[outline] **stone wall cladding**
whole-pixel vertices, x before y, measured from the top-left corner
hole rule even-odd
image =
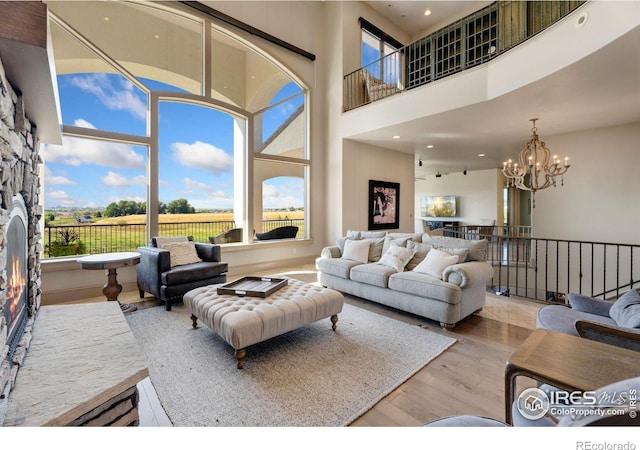
[[[7,400],[28,349],[31,338],[31,331],[36,314],[41,302],[41,293],[40,284],[41,276],[40,263],[42,239],[39,224],[44,210],[40,204],[41,186],[39,171],[42,160],[38,152],[39,142],[36,128],[25,114],[21,93],[15,91],[7,79],[2,61],[0,60],[0,424],[2,424]],[[7,343],[8,326],[5,322],[4,311],[6,302],[7,274],[6,265],[7,253],[6,230],[14,195],[22,195],[27,208],[28,230],[28,307],[29,319],[24,333],[10,362],[6,360],[9,349]]]

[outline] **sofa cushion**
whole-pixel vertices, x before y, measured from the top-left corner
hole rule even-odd
[[[185,265],[203,261],[198,256],[195,246],[195,242],[191,241],[186,241],[184,242],[167,242],[160,244],[160,248],[170,251],[170,263],[171,267]]]
[[[427,254],[425,259],[412,271],[429,275],[442,279],[443,271],[448,267],[458,262],[458,256],[449,254],[440,250],[432,249]]]
[[[349,239],[345,241],[344,249],[342,253],[342,259],[353,260],[362,263],[368,263],[370,240],[353,240]]]
[[[163,285],[169,285],[169,286],[217,277],[227,272],[228,270],[228,264],[223,262],[199,262],[191,264],[176,266],[161,274],[161,280]]]
[[[422,237],[422,243],[440,246],[450,248],[469,248],[469,254],[467,258],[468,261],[486,261],[488,256],[488,240],[484,239],[480,240],[468,240],[459,238],[440,236],[431,236],[426,232]]]
[[[386,234],[386,232],[382,231],[361,231],[360,234],[361,235],[361,239],[375,239],[384,238]]]
[[[616,323],[619,327],[636,328],[640,328],[640,294],[637,290],[633,289],[628,291],[616,300],[609,311],[609,315]]]
[[[362,264],[352,268],[350,274],[350,280],[385,288],[388,287],[388,281],[390,276],[396,273],[395,269],[376,263],[371,263],[367,264]]]
[[[438,246],[433,246],[433,248],[443,251],[451,255],[459,256],[458,263],[465,262],[468,258],[469,252],[469,248],[453,248]]]
[[[594,314],[607,317],[609,316],[609,311],[614,302],[593,298],[574,293],[569,293],[567,297],[570,304],[573,310]]]
[[[424,260],[427,254],[432,248],[432,246],[428,244],[424,244],[413,241],[407,241],[407,249],[414,251],[414,255],[405,268],[405,270],[414,270],[417,265]]]
[[[401,272],[404,271],[405,267],[413,256],[415,252],[404,247],[399,246],[394,243],[389,248],[383,255],[378,264],[380,264],[392,268],[397,272]]]
[[[351,269],[356,266],[361,264],[360,262],[339,258],[318,258],[316,261],[316,266],[319,271],[325,273],[346,279],[349,279]]]
[[[461,301],[462,295],[461,287],[443,281],[435,277],[413,271],[405,271],[405,272],[393,274],[389,277],[388,283],[389,289],[426,298],[440,301],[451,304],[457,304]]]

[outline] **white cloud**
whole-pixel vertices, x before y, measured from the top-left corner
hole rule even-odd
[[[78,183],[64,176],[60,175],[54,175],[50,168],[46,166],[44,168],[44,179],[45,185],[74,185]]]
[[[186,195],[204,196],[208,199],[228,200],[232,198],[228,193],[224,191],[219,189],[215,189],[209,184],[201,182],[188,178],[184,178],[183,181],[185,189],[181,192]]]
[[[105,141],[85,139],[63,136],[63,146],[46,144],[43,154],[44,159],[46,163],[57,163],[75,166],[79,166],[82,164],[94,164],[102,166],[118,168],[124,168],[145,169],[145,162],[143,156],[135,152],[133,146],[126,144]],[[96,128],[91,124],[79,118],[74,124],[90,128]]]
[[[120,78],[116,86],[112,83],[113,77],[106,74],[88,74],[71,77],[70,83],[74,86],[97,97],[104,106],[111,110],[127,111],[135,117],[141,119],[146,120],[147,112],[147,107],[146,102],[137,91],[135,85],[128,80]]]
[[[111,196],[107,199],[109,203],[124,201],[133,201],[138,203],[145,202],[146,202],[146,198],[141,196],[129,195],[127,196]]]
[[[102,179],[103,183],[110,186],[135,186],[146,185],[146,176],[142,175],[135,176],[131,178],[128,178],[115,172],[109,171]]]
[[[304,204],[303,193],[304,195],[303,184],[303,180],[291,179],[281,185],[277,185],[266,183],[263,184],[263,208],[267,209],[295,207],[302,207]]]
[[[49,190],[46,194],[46,199],[48,204],[52,206],[72,206],[76,205],[74,198],[64,191],[60,190]]]
[[[199,141],[197,141],[192,144],[178,142],[171,144],[174,159],[184,166],[194,168],[207,170],[216,174],[231,170],[233,166],[233,158],[222,150],[210,144]]]

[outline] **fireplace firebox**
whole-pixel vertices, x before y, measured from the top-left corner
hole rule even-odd
[[[27,213],[25,204],[21,196],[15,196],[13,200],[13,207],[10,214],[8,226],[6,234],[7,252],[6,270],[7,274],[6,299],[4,311],[5,322],[8,328],[7,341],[9,348],[8,359],[10,360],[22,336],[27,321],[28,277],[28,262]]]

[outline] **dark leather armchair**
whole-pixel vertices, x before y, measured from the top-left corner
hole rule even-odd
[[[284,239],[289,238],[295,238],[298,232],[299,227],[295,226],[283,226],[274,229],[270,231],[262,233],[256,233],[256,239],[259,240]]]
[[[221,246],[208,243],[195,243],[195,247],[198,257],[203,261],[181,265],[171,266],[171,251],[158,247],[156,238],[152,238],[149,246],[138,247],[137,251],[141,254],[140,263],[136,266],[137,274],[137,282],[140,298],[144,298],[144,293],[148,292],[165,302],[166,311],[171,311],[171,304],[182,300],[183,295],[187,292],[198,287],[212,284],[223,283],[227,281],[228,264],[221,261]],[[188,237],[189,241],[193,241],[192,237]]]

